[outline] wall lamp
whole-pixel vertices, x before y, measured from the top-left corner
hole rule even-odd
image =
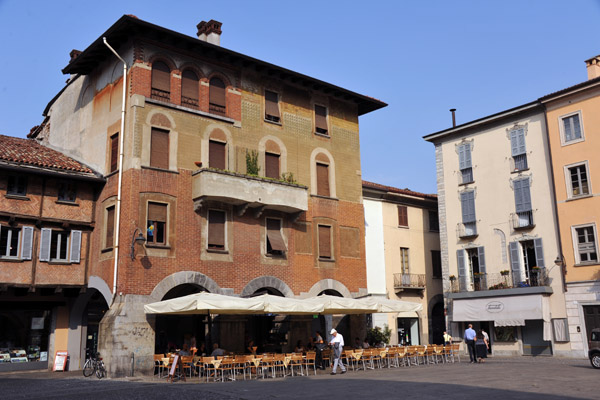
[[[144,237],[141,229],[137,228],[134,231],[131,244],[131,250],[130,255],[132,260],[135,260],[135,247],[136,243],[142,245],[146,242],[146,238]],[[137,232],[139,232],[137,236],[136,235]]]

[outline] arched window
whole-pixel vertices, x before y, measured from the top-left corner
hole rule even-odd
[[[199,90],[199,79],[195,72],[189,69],[188,69],[183,72],[182,77],[182,85],[181,104],[184,106],[194,108],[198,108]]]
[[[278,145],[272,140],[268,140],[265,145],[264,175],[269,178],[280,179],[280,150]]]
[[[225,83],[220,79],[215,77],[210,79],[209,102],[209,112],[222,115],[226,115],[226,96]]]
[[[170,69],[164,62],[160,61],[155,61],[152,66],[151,89],[151,98],[164,101],[170,101]]]

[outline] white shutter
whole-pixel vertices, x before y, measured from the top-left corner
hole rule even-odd
[[[80,263],[80,258],[81,238],[82,232],[78,230],[71,230],[70,241],[70,263]]]
[[[41,228],[40,248],[39,259],[41,261],[49,261],[50,257],[51,242],[52,230],[48,228]]]
[[[32,260],[32,254],[33,236],[34,228],[31,226],[23,226],[21,236],[21,259],[26,260]]]

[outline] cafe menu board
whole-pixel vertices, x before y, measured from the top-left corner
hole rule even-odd
[[[55,355],[55,358],[53,367],[53,371],[65,371],[68,357],[68,352],[66,351],[57,351]]]

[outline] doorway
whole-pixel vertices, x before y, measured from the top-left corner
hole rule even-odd
[[[523,355],[530,355],[534,356],[539,355],[552,355],[551,342],[543,340],[543,320],[525,320],[525,326],[521,328],[523,341]]]
[[[585,323],[586,338],[585,341],[589,341],[591,336],[592,329],[596,328],[600,328],[600,305],[584,305],[583,308]]]

